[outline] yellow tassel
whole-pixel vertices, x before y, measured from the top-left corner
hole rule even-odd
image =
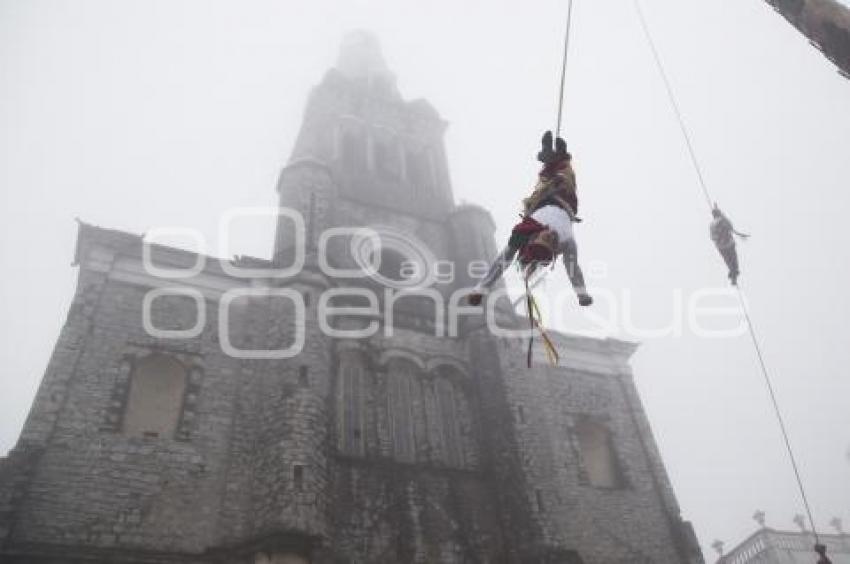
[[[526,278],[527,297],[529,306],[529,317],[533,327],[540,331],[543,340],[544,350],[551,365],[555,366],[559,363],[560,357],[554,344],[543,326],[542,315],[536,300],[528,287],[528,279]],[[529,366],[530,364],[530,356],[532,341],[529,341]]]

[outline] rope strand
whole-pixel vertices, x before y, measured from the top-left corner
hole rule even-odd
[[[709,209],[713,208],[713,200],[710,195],[707,185],[682,113],[677,102],[676,98],[662,61],[651,34],[642,9],[639,0],[634,0],[634,3],[638,17],[646,39],[663,82],[672,108],[675,115],[689,154],[691,162],[698,178],[701,189]]]
[[[756,333],[755,328],[748,310],[744,294],[740,286],[736,286],[739,298],[752,342],[756,352],[761,370],[783,438],[785,446],[795,477],[801,498],[808,516],[817,545],[820,543],[817,529],[796,458],[770,375]],[[714,207],[713,202],[692,141],[682,113],[658,50],[653,39],[639,0],[634,0],[634,4],[640,24],[657,68],[662,80],[671,106],[676,118],[704,198],[710,210]]]
[[[755,349],[762,373],[783,438],[790,462],[794,472],[798,488],[814,534],[816,545],[820,542],[811,507],[806,493],[801,475],[786,426],[775,391],[756,333],[752,320],[747,307],[745,297],[740,286],[736,286],[737,291],[752,342]]]
[[[569,49],[572,21],[573,0],[568,0],[568,4],[563,54],[562,61],[558,102],[557,119],[555,131],[555,136],[560,138],[564,101],[565,83],[568,61]]]

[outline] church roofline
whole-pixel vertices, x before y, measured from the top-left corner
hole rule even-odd
[[[85,266],[88,251],[95,247],[107,248],[117,255],[142,259],[144,255],[145,234],[140,234],[92,225],[77,219],[78,231],[73,263],[72,266]],[[161,268],[189,268],[202,260],[204,265],[202,272],[220,277],[243,280],[243,278],[231,275],[220,264],[227,259],[171,246],[148,242],[150,248],[152,261]],[[273,263],[265,259],[247,256],[234,256],[229,262],[236,265],[251,268],[273,268]]]
[[[630,359],[640,347],[640,343],[612,338],[606,338],[604,341],[610,351],[622,357],[626,360]]]
[[[330,165],[324,161],[312,156],[301,156],[293,159],[282,168],[282,173],[288,172],[288,171],[304,167],[313,167],[321,169],[330,174],[332,173],[332,169]]]
[[[467,213],[478,213],[485,216],[489,221],[493,229],[495,230],[497,226],[491,212],[483,206],[476,204],[464,202],[455,206],[450,213],[452,216]]]
[[[85,252],[89,246],[97,244],[108,247],[119,253],[134,256],[142,256],[145,235],[110,228],[106,228],[87,223],[77,219],[78,231],[73,266],[79,265],[85,259]],[[174,261],[164,261],[174,265],[182,263],[181,259],[191,259],[193,264],[200,257],[204,257],[207,263],[218,262],[223,259],[217,257],[166,245],[149,243],[152,250],[163,259],[167,253]]]
[[[274,270],[276,266],[271,260],[243,255],[236,255],[231,260],[160,244],[149,243],[150,263],[165,273],[151,271],[143,264],[134,266],[117,260],[122,258],[141,263],[145,262],[144,235],[95,226],[78,220],[79,226],[73,266],[106,273],[116,279],[154,287],[170,286],[176,283],[199,289],[208,299],[216,299],[225,290],[235,287],[251,286],[259,280],[261,286],[277,286]],[[330,288],[332,284],[307,255],[303,270],[281,281],[288,285],[298,284],[311,287]],[[185,271],[186,277],[170,276],[169,270]],[[241,275],[225,267],[229,264],[238,269],[245,269]],[[193,269],[200,263],[198,270]],[[263,274],[268,269],[268,275]]]
[[[76,218],[78,226],[76,244],[72,266],[77,266],[82,263],[86,255],[86,251],[91,244],[96,243],[104,245],[120,250],[125,251],[137,245],[141,245],[143,236],[141,235],[114,229],[105,228],[93,225]]]
[[[628,361],[640,347],[639,343],[614,338],[610,337],[602,338],[553,331],[549,333],[557,343],[574,350],[582,350],[597,353],[604,353],[612,355],[624,362]]]

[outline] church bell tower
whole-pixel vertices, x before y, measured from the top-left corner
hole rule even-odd
[[[397,87],[395,75],[388,68],[376,38],[370,33],[360,31],[349,34],[343,42],[337,62],[310,94],[302,125],[289,161],[281,173],[278,188],[280,206],[300,211],[305,220],[308,250],[314,247],[321,232],[329,227],[350,226],[377,226],[414,235],[422,239],[442,259],[453,245],[445,239],[442,224],[455,208],[443,139],[447,124],[426,100],[403,100]],[[289,226],[280,224],[275,246],[276,258],[284,254],[291,239]]]

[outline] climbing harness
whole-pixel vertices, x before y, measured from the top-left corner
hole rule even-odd
[[[791,443],[788,431],[775,393],[775,389],[760,346],[755,327],[746,304],[746,298],[740,285],[735,285],[739,300],[764,380],[783,438],[788,457],[793,470],[801,499],[806,510],[816,543],[814,549],[819,556],[818,564],[832,564],[826,554],[827,548],[820,541],[812,511]],[[703,195],[709,208],[713,210],[713,202],[682,113],[677,102],[675,95],[657,48],[653,39],[639,0],[633,0],[639,21],[656,65],[665,87],[671,107],[677,120]]]

